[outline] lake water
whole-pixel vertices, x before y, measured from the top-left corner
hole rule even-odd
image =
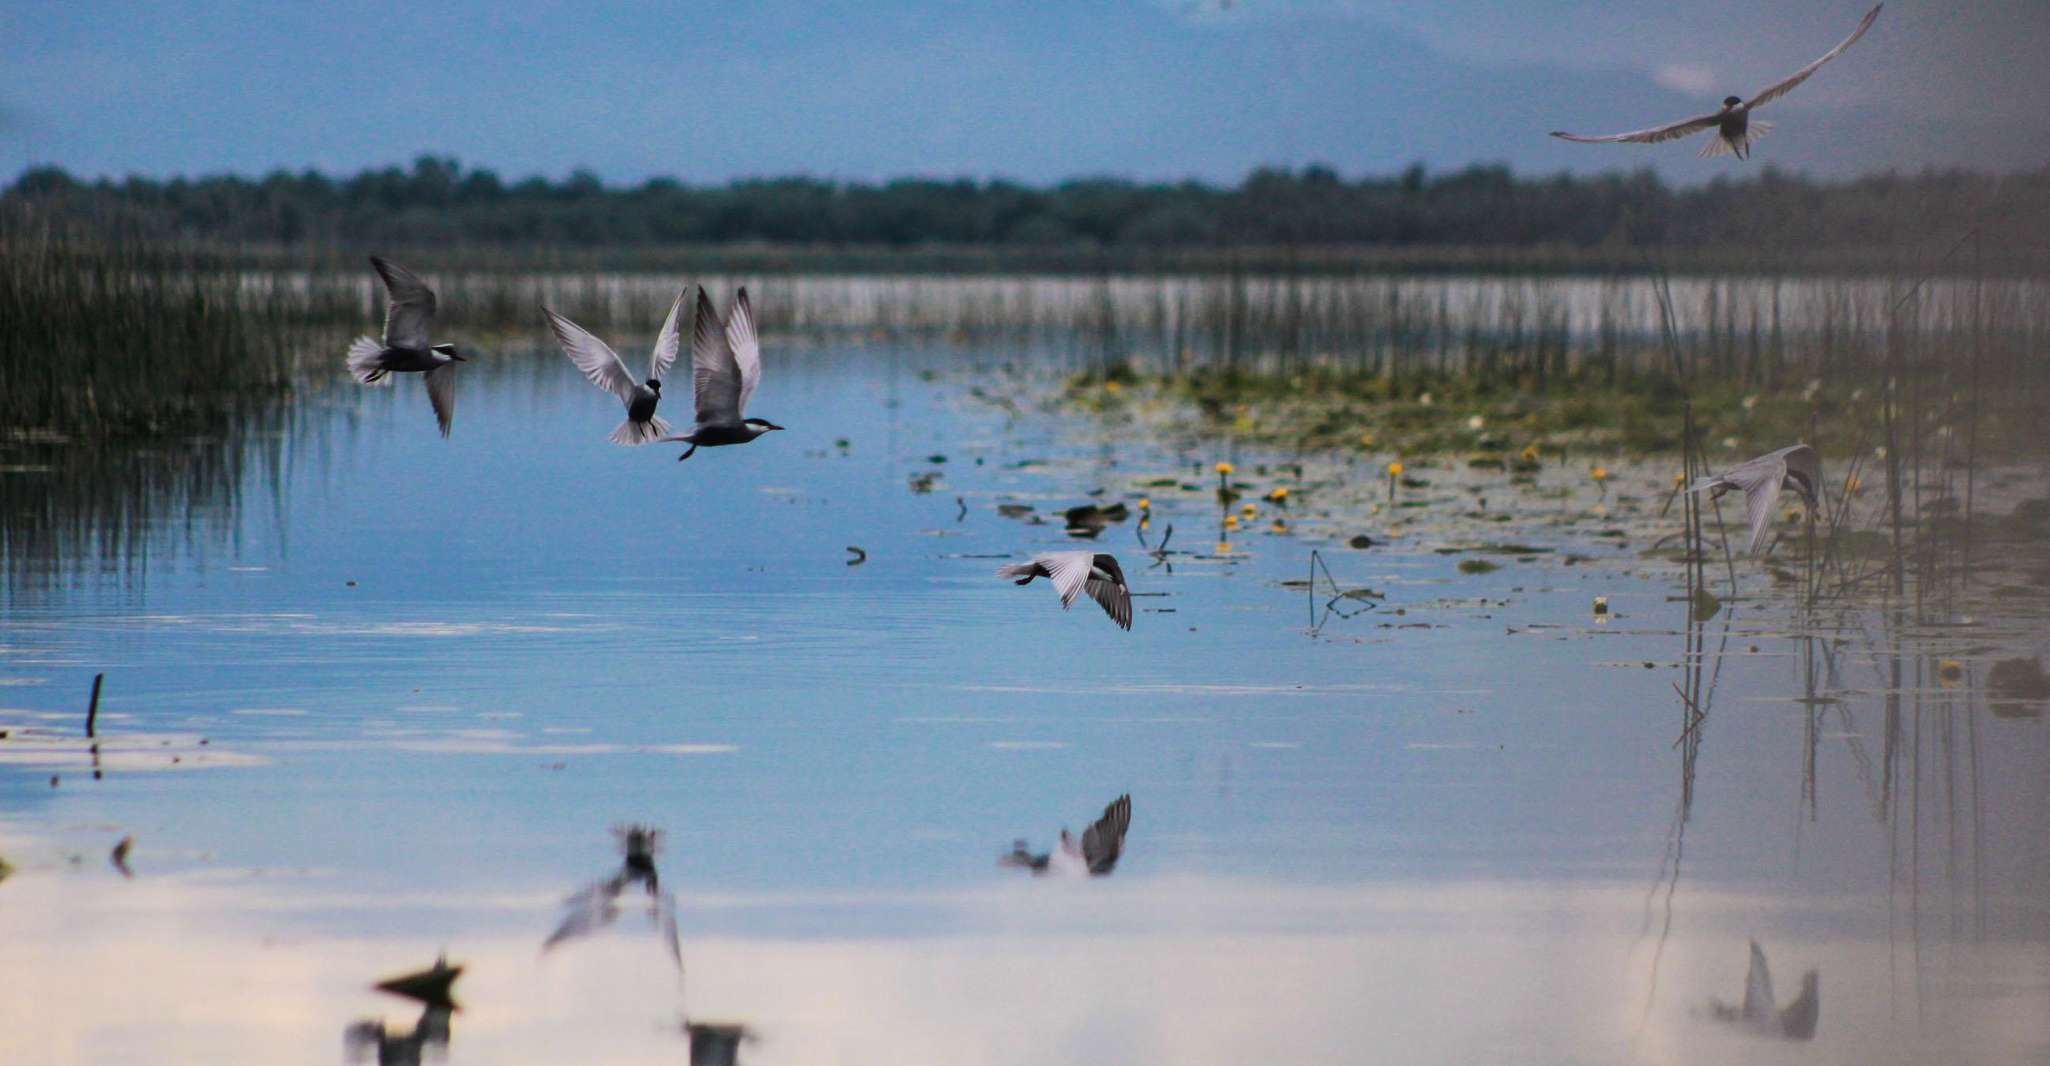
[[[754,411],[791,429],[690,459],[605,442],[620,412],[555,356],[480,361],[464,369],[453,439],[440,440],[420,388],[317,390],[210,489],[127,518],[119,543],[92,539],[107,512],[73,518],[65,553],[12,557],[0,623],[0,946],[0,1062],[332,1063],[352,1023],[382,1018],[397,1062],[419,1009],[369,986],[447,955],[464,967],[444,1050],[453,1064],[686,1061],[683,1021],[744,1023],[743,1061],[968,1063],[2042,1061],[2050,1052],[2050,745],[2038,706],[1988,698],[1991,664],[2043,652],[2042,592],[1910,627],[1851,610],[1802,628],[1760,564],[1738,560],[1746,594],[1690,627],[1677,564],[1643,552],[1680,523],[1662,512],[1672,465],[1623,463],[1598,487],[1575,460],[1513,486],[1504,472],[1419,464],[1395,500],[1370,464],[1231,451],[1145,416],[1097,417],[1043,408],[1044,380],[997,370],[1013,352],[774,346]],[[1139,594],[1134,630],[990,575],[1001,559],[1071,545],[1060,511],[1147,497],[1157,561],[1139,546],[1139,512],[1101,532]],[[683,974],[630,895],[614,928],[542,951],[569,895],[620,867],[609,828],[634,821],[662,827],[661,886],[676,894]],[[1021,835],[1041,847],[1125,792],[1135,812],[1124,858],[1106,879],[1035,879],[995,861]],[[1819,972],[1819,1021],[1811,1041],[1769,1039],[1702,1017],[1710,999],[1742,1000],[1752,938],[1768,955],[1782,1005]],[[1260,510],[1226,530],[1214,491],[1220,459]],[[97,757],[82,735],[86,694],[104,671]],[[1302,588],[1314,551],[1353,598]]]

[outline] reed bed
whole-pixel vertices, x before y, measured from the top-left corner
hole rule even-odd
[[[118,234],[75,235],[18,215],[0,220],[0,430],[10,437],[37,436],[107,438],[205,431],[238,408],[274,403],[295,384],[309,327],[332,308],[324,293],[250,277],[201,252],[175,246],[124,241]]]

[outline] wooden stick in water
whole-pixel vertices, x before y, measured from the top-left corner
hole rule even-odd
[[[96,717],[104,677],[103,673],[95,674],[86,724],[86,733],[89,738],[94,738],[96,734]]]

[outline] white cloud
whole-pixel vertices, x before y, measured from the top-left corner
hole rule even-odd
[[[1654,73],[1654,80],[1661,86],[1692,94],[1708,94],[1717,89],[1717,77],[1714,68],[1705,63],[1687,62],[1662,64]]]

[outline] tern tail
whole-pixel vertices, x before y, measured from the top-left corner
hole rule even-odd
[[[389,385],[393,382],[387,371],[379,364],[384,348],[382,343],[370,336],[360,336],[347,349],[346,364],[350,373],[357,383],[367,385]]]
[[[612,443],[624,446],[637,446],[654,442],[669,434],[671,429],[668,423],[659,417],[654,417],[645,422],[629,419],[621,423],[612,433],[609,438]]]

